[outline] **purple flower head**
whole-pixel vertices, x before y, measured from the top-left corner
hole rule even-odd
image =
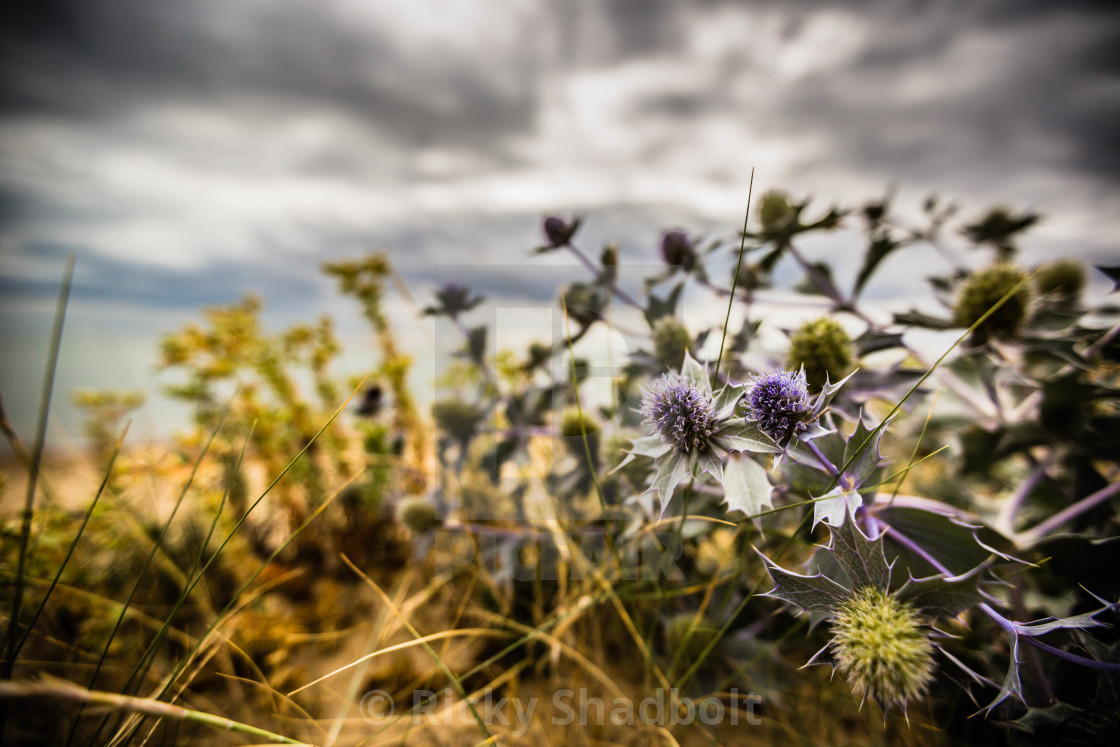
[[[578,227],[578,221],[569,222],[557,216],[547,216],[543,222],[542,228],[550,247],[559,247],[566,246],[570,241],[575,232]]]
[[[687,234],[679,230],[671,230],[663,233],[661,243],[662,256],[666,264],[673,266],[679,266],[686,271],[691,270],[696,260],[696,252],[692,241]]]
[[[711,447],[711,439],[717,428],[717,411],[711,399],[687,378],[679,374],[667,373],[651,382],[644,396],[641,411],[646,416],[645,423],[653,428],[658,438],[682,454],[707,452]]]
[[[818,416],[809,398],[806,380],[803,371],[796,372],[780,369],[774,372],[754,377],[753,382],[746,395],[747,412],[745,416],[746,420],[756,424],[758,429],[783,446],[792,439],[808,430]]]

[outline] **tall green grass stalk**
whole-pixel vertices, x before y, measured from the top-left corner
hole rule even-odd
[[[61,344],[63,329],[72,283],[76,258],[72,253],[67,259],[53,327],[42,391],[35,440],[30,460],[27,490],[22,517],[16,576],[11,609],[5,643],[6,656],[0,674],[0,680],[8,680],[12,677],[19,640],[18,633],[24,586],[24,581],[36,489],[38,484],[45,444],[49,413]],[[0,704],[0,741],[5,733],[7,714],[7,704]]]

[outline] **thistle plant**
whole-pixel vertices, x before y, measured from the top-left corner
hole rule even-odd
[[[1006,338],[1016,336],[1028,317],[1032,297],[1027,275],[1013,264],[1001,262],[979,270],[968,277],[961,288],[953,309],[955,323],[962,327],[969,327],[980,320],[990,309],[995,309],[973,332],[974,341],[981,343],[991,338]],[[1001,306],[995,307],[1007,294],[1012,294]]]
[[[771,190],[764,194],[761,199],[758,212],[763,231],[773,235],[778,235],[787,230],[797,218],[797,211],[791,203],[787,194],[779,190]]]
[[[1064,258],[1043,264],[1034,275],[1033,282],[1040,299],[1066,305],[1074,303],[1080,300],[1088,283],[1087,271],[1083,264],[1073,259]]]
[[[485,417],[484,411],[476,405],[457,399],[444,399],[432,404],[432,414],[438,429],[449,436],[456,442],[464,445],[470,442]]]
[[[402,501],[397,508],[397,519],[415,535],[423,535],[440,524],[440,518],[436,508],[431,502],[423,498],[415,497]]]
[[[661,507],[659,516],[663,516],[676,486],[687,477],[697,478],[709,473],[719,484],[724,485],[724,459],[728,453],[749,451],[770,452],[779,450],[772,441],[757,438],[744,420],[735,414],[746,385],[725,384],[718,392],[713,392],[706,369],[686,353],[680,374],[668,373],[654,380],[644,392],[642,403],[643,424],[650,435],[636,439],[624,465],[636,455],[654,458],[656,467],[649,490],[654,491]],[[642,501],[643,506],[652,513],[652,506]]]
[[[652,333],[655,358],[669,369],[678,369],[682,366],[686,352],[690,352],[692,338],[686,327],[678,320],[670,316],[666,316],[656,321],[653,326]]]
[[[834,635],[831,644],[837,670],[846,677],[856,698],[870,697],[887,708],[896,705],[905,710],[908,702],[924,694],[934,673],[933,647],[928,634],[921,629],[919,616],[912,606],[874,587],[867,587],[857,591],[834,610],[831,625]]]
[[[817,392],[828,379],[839,380],[851,372],[854,362],[854,348],[850,336],[838,322],[827,316],[806,322],[792,334],[786,360],[787,367],[793,369],[802,368],[809,385]]]
[[[755,376],[746,394],[746,419],[779,445],[784,446],[794,440],[810,435],[810,429],[818,423],[821,409],[810,402],[805,374],[803,369],[796,372],[780,369],[775,372]]]
[[[426,419],[406,387],[409,366],[383,310],[391,270],[384,256],[327,265],[341,292],[356,299],[374,331],[382,360],[352,406],[328,366],[341,350],[329,319],[267,335],[256,298],[207,312],[206,321],[165,339],[163,365],[182,374],[175,394],[193,404],[199,429],[182,443],[197,468],[175,507],[203,512],[163,526],[144,516],[135,535],[120,535],[120,513],[87,516],[69,543],[60,540],[75,518],[62,512],[34,517],[44,536],[20,533],[20,566],[0,565],[0,587],[27,576],[10,616],[4,697],[79,697],[103,703],[106,687],[126,694],[110,701],[157,716],[182,694],[196,703],[225,702],[200,671],[256,672],[272,686],[292,676],[289,639],[302,641],[298,661],[337,674],[335,654],[407,629],[469,712],[471,687],[535,689],[544,655],[553,671],[582,668],[608,691],[600,665],[677,696],[774,687],[804,742],[993,743],[1020,729],[1025,741],[1071,742],[1073,727],[1115,707],[1118,648],[1107,626],[1118,621],[1114,520],[1120,488],[1119,310],[1097,301],[1084,273],[1099,271],[1120,283],[1120,269],[1058,260],[1028,275],[1008,261],[1036,216],[1004,208],[962,227],[951,204],[926,200],[922,227],[892,215],[893,195],[816,213],[810,202],[774,189],[732,238],[702,240],[685,228],[662,229],[644,246],[611,242],[585,253],[578,218],[546,217],[537,253],[567,253],[589,273],[555,289],[565,334],[518,351],[491,351],[482,298],[460,279],[437,287],[423,314],[444,319],[463,342]],[[893,255],[917,250],[945,260],[929,286],[945,310],[869,314],[860,299]],[[298,736],[289,714],[277,714],[268,741],[347,741],[348,719],[304,693],[317,681],[296,682],[286,701],[314,716]],[[377,645],[377,673],[359,657],[351,681],[389,690],[433,677],[411,663],[419,648]],[[107,666],[74,690],[32,681],[38,662],[62,651],[104,651]],[[861,229],[857,273],[801,253],[803,237],[839,227],[851,215]],[[170,741],[188,734],[139,732],[139,718],[112,716],[86,731],[75,718],[76,742]],[[634,344],[606,382],[594,332],[608,327]],[[235,729],[270,718],[263,710],[239,715],[236,702],[222,719],[184,710],[193,724]],[[916,329],[959,331],[936,360],[909,343]],[[254,510],[265,496],[301,522],[285,536]],[[787,676],[790,661],[831,664],[834,682]],[[680,743],[724,738],[694,721],[665,727]],[[706,293],[727,306],[722,324],[704,328],[706,307],[684,308]],[[317,627],[359,636],[316,657]],[[993,249],[997,263],[967,275],[960,252]],[[623,258],[642,252],[658,269],[650,278],[630,278]],[[116,623],[71,592],[123,602]],[[494,722],[479,718],[467,743],[501,740]],[[164,629],[110,628],[139,611]],[[402,712],[401,722],[376,740],[407,739],[415,722]],[[759,725],[758,738],[789,741],[785,723]],[[145,483],[112,475],[102,506],[116,506],[115,488]],[[866,700],[882,707],[884,720],[849,718]],[[600,736],[623,744],[647,737],[622,726]],[[219,429],[225,391],[234,382],[244,387]],[[407,562],[422,556],[431,562],[423,585]],[[140,463],[114,451],[109,462],[127,473]],[[479,656],[477,625],[500,647]],[[159,645],[180,630],[195,651]],[[823,688],[836,690],[827,718],[818,718]],[[788,351],[769,345],[795,319]],[[75,618],[88,639],[61,640]],[[237,649],[200,630],[230,630]],[[277,481],[252,500],[261,471]],[[276,574],[261,582],[240,567]],[[423,635],[408,621],[422,609]],[[342,733],[314,731],[332,719]],[[910,718],[927,721],[904,735]]]
[[[697,252],[693,241],[686,233],[680,230],[670,230],[663,234],[661,240],[661,254],[665,264],[674,267],[678,267],[685,272],[691,271],[697,263]]]
[[[882,533],[872,539],[860,529],[852,513],[851,520],[830,528],[831,542],[826,551],[835,562],[832,574],[799,575],[785,570],[764,558],[775,586],[767,595],[784,601],[801,610],[824,614],[834,636],[809,662],[814,664],[819,657],[831,652],[834,668],[844,675],[857,699],[871,698],[886,711],[896,705],[905,712],[908,703],[925,693],[936,671],[934,652],[939,648],[924,621],[953,616],[984,599],[978,583],[984,567],[978,567],[959,577],[936,576],[923,579],[910,578],[902,584],[893,583],[892,563],[887,563]]]

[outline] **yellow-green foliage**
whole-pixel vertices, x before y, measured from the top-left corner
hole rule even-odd
[[[803,365],[808,384],[816,389],[822,387],[827,379],[834,383],[852,371],[856,352],[849,335],[839,323],[827,317],[822,317],[805,323],[792,335],[786,362],[786,367],[795,371]]]
[[[303,447],[307,445],[340,404],[340,387],[329,375],[328,366],[339,350],[330,321],[324,318],[315,325],[296,325],[276,335],[266,333],[260,322],[262,303],[251,295],[238,303],[206,309],[207,326],[190,325],[163,338],[161,367],[185,374],[186,382],[168,387],[169,394],[193,404],[197,429],[187,440],[192,444],[202,444],[216,428],[235,384],[240,388],[210,451],[228,463],[235,462],[248,438],[248,457],[264,464],[270,474],[280,474]],[[318,504],[327,496],[329,476],[348,473],[354,469],[345,456],[347,443],[339,429],[329,429],[321,435],[312,451],[292,467],[293,479],[276,486],[278,498],[297,514],[302,514],[301,504]],[[312,399],[303,394],[297,382],[297,371],[308,370],[317,395]]]
[[[384,284],[395,274],[385,254],[375,253],[359,260],[324,263],[324,272],[336,278],[342,294],[353,296],[361,305],[364,314],[375,331],[382,358],[378,375],[387,382],[394,404],[391,420],[392,426],[404,438],[401,477],[408,484],[401,488],[407,492],[424,492],[427,486],[431,447],[430,438],[417,409],[408,381],[413,360],[400,350],[383,310]]]
[[[1030,284],[1026,282],[1026,274],[1012,263],[1000,262],[972,273],[961,287],[953,310],[954,322],[960,327],[969,327],[1010,293],[1010,297],[989,316],[973,333],[976,342],[983,342],[991,338],[1008,338],[1016,335],[1028,317],[1032,298]]]
[[[142,406],[146,398],[141,392],[114,390],[79,390],[73,394],[74,405],[88,413],[83,428],[100,463],[105,464],[116,447],[123,429],[123,421],[128,414]]]

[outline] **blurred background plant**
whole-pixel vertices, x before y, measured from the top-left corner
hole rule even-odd
[[[261,326],[261,298],[206,309],[203,323],[165,335],[159,365],[172,396],[190,405],[194,424],[164,457],[120,446],[125,418],[143,402],[125,391],[79,392],[101,486],[90,503],[53,485],[58,472],[45,471],[28,547],[13,522],[5,522],[0,592],[24,603],[7,630],[6,737],[76,743],[140,739],[236,741],[247,735],[274,741],[429,740],[473,744],[514,729],[471,712],[481,692],[526,699],[570,688],[635,702],[661,690],[674,711],[685,697],[730,700],[732,691],[761,697],[762,723],[746,732],[694,721],[670,727],[679,743],[877,741],[903,744],[1101,742],[1116,734],[1116,544],[1120,465],[1120,308],[1090,292],[1092,273],[1120,274],[1063,257],[1033,269],[1016,266],[1017,242],[1039,216],[997,207],[971,223],[958,223],[954,209],[931,197],[919,230],[895,220],[889,199],[822,210],[777,190],[765,193],[739,236],[711,240],[671,227],[644,254],[663,265],[647,278],[629,278],[613,243],[594,255],[580,248],[582,219],[548,216],[537,253],[570,253],[590,275],[556,289],[564,334],[517,350],[493,350],[496,331],[472,321],[486,300],[458,281],[443,285],[423,313],[452,329],[459,339],[428,417],[406,384],[411,365],[384,314],[394,273],[384,254],[325,265],[325,271],[369,322],[378,360],[366,376],[343,381],[331,371],[341,349],[329,317],[272,333]],[[681,370],[733,429],[703,431],[712,443],[658,495],[649,492],[661,458],[676,447],[641,424],[641,393],[662,375]],[[893,254],[932,251],[946,259],[944,272],[929,279],[931,303],[887,312],[863,299]],[[783,368],[805,399],[804,424],[776,442],[740,395],[750,381]],[[803,251],[805,236],[861,224],[862,261],[848,284],[828,262]],[[557,733],[544,708],[523,738],[633,743],[652,738],[648,727],[604,723]],[[420,720],[365,712],[362,694],[376,689],[414,706],[432,692],[441,710]],[[704,328],[683,314],[699,293],[727,305],[726,322]],[[605,328],[628,338],[627,359],[603,366],[596,334]],[[882,627],[910,652],[900,664],[865,645]],[[99,693],[101,709],[78,710],[74,690],[49,674]],[[834,655],[857,695],[820,666]],[[863,696],[878,697],[883,710],[860,707]],[[189,708],[167,718],[169,701]],[[437,716],[463,714],[450,728]]]

